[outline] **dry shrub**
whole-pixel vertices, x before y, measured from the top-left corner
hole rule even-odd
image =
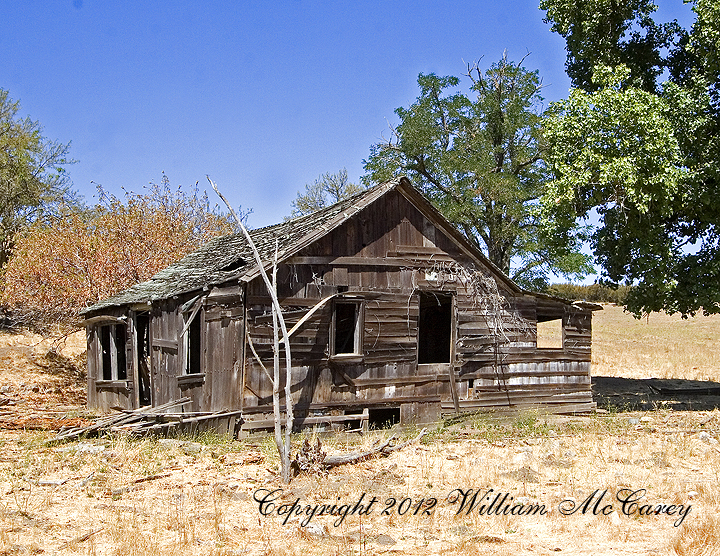
[[[234,232],[234,227],[225,215],[210,207],[207,196],[194,189],[188,193],[180,189],[171,189],[168,178],[164,175],[161,184],[151,184],[148,192],[142,194],[126,193],[124,201],[100,189],[100,203],[90,212],[76,212],[57,219],[48,225],[39,222],[17,237],[15,250],[5,269],[2,299],[21,323],[49,323],[74,319],[82,308],[145,280],[216,236]]]

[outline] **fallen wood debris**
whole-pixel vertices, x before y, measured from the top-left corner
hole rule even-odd
[[[386,457],[393,452],[400,450],[410,444],[418,442],[426,433],[428,429],[424,428],[416,437],[399,444],[393,444],[397,439],[397,435],[392,435],[384,441],[377,441],[373,447],[368,450],[328,456],[324,453],[319,437],[314,447],[306,438],[301,448],[296,455],[293,465],[295,472],[326,473],[328,469],[345,464],[354,463],[376,456]]]
[[[169,412],[175,408],[181,408],[192,401],[187,397],[154,407],[144,407],[134,410],[125,410],[99,419],[90,426],[61,429],[56,436],[49,441],[50,443],[76,440],[82,437],[86,438],[114,432],[124,432],[134,436],[144,436],[149,435],[164,436],[177,433],[192,434],[202,430],[212,430],[222,433],[234,434],[236,422],[240,419],[241,411],[199,412],[187,412],[175,413]]]
[[[66,542],[59,546],[57,550],[63,550],[73,545],[73,544],[77,544],[85,541],[96,534],[102,532],[105,528],[101,528],[89,532],[83,535],[78,536],[71,540]]]
[[[132,482],[132,484],[116,489],[111,490],[111,496],[117,496],[130,491],[134,490],[139,484],[164,478],[168,477],[172,474],[168,473],[162,473],[138,479]]]

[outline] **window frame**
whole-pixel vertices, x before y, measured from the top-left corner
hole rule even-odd
[[[99,350],[98,365],[99,372],[96,381],[100,383],[123,382],[128,381],[128,359],[127,355],[128,339],[128,325],[123,323],[100,324],[96,329],[96,333]]]
[[[364,329],[364,300],[355,298],[345,297],[339,297],[333,301],[331,322],[329,338],[329,357],[334,360],[351,359],[358,359],[363,357]],[[351,305],[355,307],[355,325],[353,335],[353,351],[336,353],[337,323],[337,317],[338,313],[337,308],[341,305]]]
[[[182,341],[183,359],[182,376],[202,378],[205,373],[203,353],[204,355],[205,340],[202,332],[204,328],[204,310],[201,304],[192,310],[183,314],[184,330]],[[192,340],[196,327],[198,328],[197,332],[199,336],[197,344],[197,366],[196,370],[192,370],[192,351],[195,344]]]
[[[537,350],[551,350],[560,351],[565,349],[565,318],[562,317],[548,318],[539,317],[536,323],[535,330],[535,345]],[[548,345],[551,339],[554,340],[555,345]],[[553,334],[549,333],[553,328],[555,329]],[[548,323],[552,323],[551,327]],[[544,332],[540,333],[542,329]],[[538,344],[543,344],[542,346]]]

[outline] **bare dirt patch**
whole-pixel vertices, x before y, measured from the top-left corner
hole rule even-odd
[[[0,332],[0,427],[6,429],[51,429],[55,430],[63,426],[76,426],[84,423],[87,413],[84,408],[86,394],[85,371],[85,332],[78,332],[65,337],[54,336],[46,337],[28,332],[13,334]]]

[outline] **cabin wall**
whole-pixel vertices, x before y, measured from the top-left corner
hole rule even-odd
[[[206,294],[192,296],[159,302],[153,306],[151,326],[152,333],[153,405],[158,405],[183,397],[190,397],[193,401],[184,408],[189,411],[216,411],[240,409],[240,393],[242,374],[244,327],[244,309],[242,291],[238,286],[223,288],[214,288]],[[200,320],[199,368],[193,373],[189,372],[189,328],[182,334],[191,316]]]
[[[124,337],[120,343],[112,342],[116,352],[111,356],[117,370],[117,356],[119,351],[124,352],[126,361],[132,361],[132,324],[123,310],[118,309],[113,311],[108,311],[104,316],[106,320],[89,324],[86,330],[87,346],[87,383],[88,387],[87,402],[88,408],[108,411],[113,407],[133,408],[134,399],[134,379],[132,373],[127,372],[124,378],[119,378],[116,373],[108,379],[104,378],[103,348],[101,339],[103,327],[110,327],[121,326],[125,331]]]
[[[281,301],[289,329],[326,297],[338,296],[324,303],[292,338],[294,383],[293,394],[300,420],[328,412],[340,419],[345,412],[356,413],[359,408],[399,407],[402,421],[432,420],[443,410],[501,406],[526,407],[539,404],[586,409],[593,405],[590,390],[590,313],[555,300],[510,292],[493,273],[463,251],[398,192],[391,192],[384,203],[376,203],[281,265],[278,271]],[[272,373],[272,327],[269,299],[259,278],[248,283],[248,333],[258,357],[247,351],[243,412],[267,416],[272,400],[272,385],[258,360]],[[418,364],[418,325],[421,291],[452,295],[452,343],[450,359],[445,363]],[[332,355],[333,303],[356,301],[362,305],[362,353],[340,357]],[[563,348],[538,350],[536,342],[538,311],[546,318],[562,318]]]
[[[552,406],[556,410],[584,411],[591,408],[590,375],[591,313],[552,298],[521,293],[495,271],[459,246],[399,192],[395,190],[288,259],[278,269],[279,294],[288,330],[313,311],[291,339],[293,362],[293,393],[299,424],[319,423],[329,415],[338,422],[359,420],[362,412],[371,419],[399,418],[403,423],[433,421],[442,413],[477,408]],[[153,303],[149,316],[152,405],[159,405],[188,395],[192,400],[189,411],[241,410],[261,429],[272,410],[272,321],[269,298],[260,277],[245,283],[228,284]],[[125,384],[97,384],[103,358],[96,331],[88,330],[88,402],[91,407],[134,406],[130,371]],[[560,322],[562,345],[557,349],[537,349],[537,322],[554,319]],[[449,330],[445,331],[448,351],[425,355],[424,331],[447,318]],[[135,360],[131,317],[126,345],[128,363]],[[350,333],[336,322],[356,318]]]

